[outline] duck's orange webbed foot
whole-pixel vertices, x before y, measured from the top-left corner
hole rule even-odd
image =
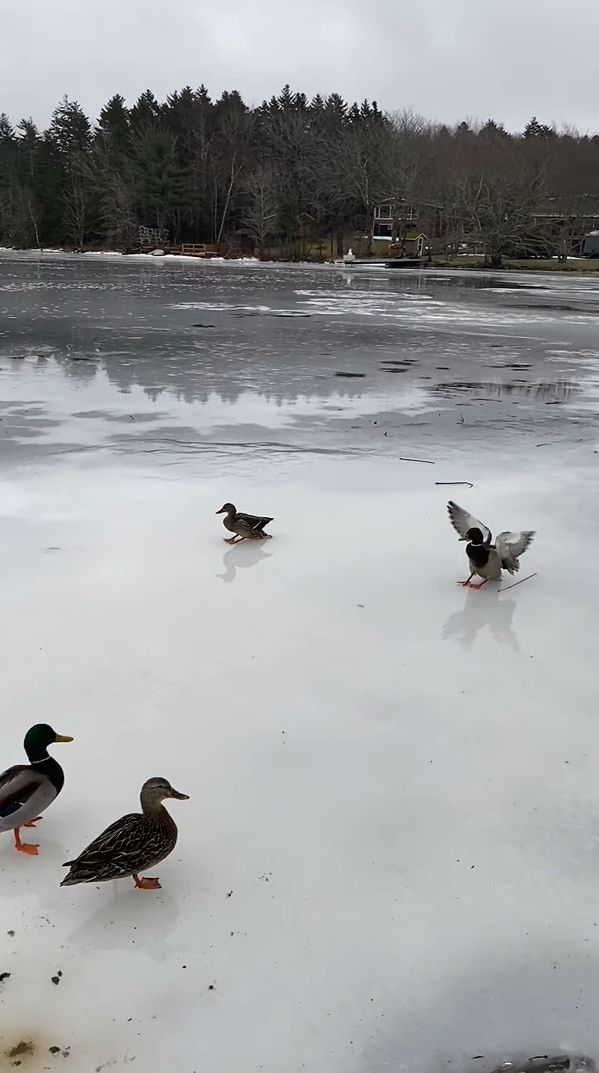
[[[14,831],[15,845],[15,849],[19,852],[32,856],[38,856],[38,844],[33,844],[23,843],[21,840],[18,827]]]
[[[161,885],[158,878],[142,877],[134,873],[133,878],[136,889],[144,889],[148,890],[153,889],[161,889]]]

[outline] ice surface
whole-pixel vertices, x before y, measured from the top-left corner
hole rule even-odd
[[[597,492],[598,287],[593,281],[536,279],[534,293],[498,276],[484,287],[407,273],[357,277],[316,269],[154,264],[0,257],[0,532],[3,552],[2,767],[20,760],[23,730],[41,718],[77,740],[54,751],[66,768],[66,789],[39,826],[40,858],[20,858],[4,836],[0,845],[3,899],[0,974],[0,1055],[25,1040],[34,1048],[23,1069],[62,1068],[65,1048],[75,1071],[140,1068],[148,1073],[368,1073],[483,1069],[515,1054],[599,1053],[599,879],[596,666],[599,582],[594,559],[599,512]],[[158,868],[163,891],[138,892],[125,883],[60,890],[61,866],[117,815],[135,808],[143,779],[163,774],[192,800],[171,803],[180,834],[176,852]],[[466,557],[444,515],[448,497],[470,508],[494,529],[537,529],[519,576],[538,575],[515,589],[463,593]],[[228,548],[216,510],[225,499],[276,517],[266,544]],[[280,310],[315,313],[312,317],[279,317]]]

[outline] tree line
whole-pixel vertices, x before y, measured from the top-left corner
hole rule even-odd
[[[235,90],[213,101],[204,86],[194,90],[188,86],[159,102],[149,89],[130,108],[118,93],[107,102],[94,126],[77,102],[65,97],[54,111],[48,128],[41,132],[30,118],[12,124],[7,114],[0,115],[0,244],[20,247],[135,248],[140,226],[156,229],[173,245],[183,242],[216,243],[232,251],[249,242],[261,256],[276,249],[283,256],[325,256],[342,251],[345,236],[359,234],[371,249],[374,207],[382,203],[393,204],[395,237],[415,219],[437,251],[456,252],[464,241],[479,246],[494,265],[504,256],[566,254],[599,203],[595,196],[599,162],[599,136],[583,135],[572,129],[558,131],[533,117],[522,133],[514,134],[492,119],[478,125],[464,121],[452,127],[430,122],[410,112],[384,114],[374,100],[349,105],[339,94],[309,98],[287,87],[257,107],[249,107]]]

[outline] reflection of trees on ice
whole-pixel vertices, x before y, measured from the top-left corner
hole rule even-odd
[[[515,652],[520,649],[512,621],[517,604],[514,600],[506,597],[500,598],[501,589],[489,583],[481,592],[467,590],[463,609],[452,613],[445,622],[441,635],[443,640],[455,637],[465,647],[470,647],[482,627],[487,626],[497,640],[507,643]]]

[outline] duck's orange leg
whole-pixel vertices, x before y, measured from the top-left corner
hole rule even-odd
[[[141,877],[137,874],[133,874],[133,878],[136,889],[160,889],[161,885],[158,878]]]
[[[38,816],[29,821],[22,826],[24,826],[28,828],[34,828],[38,822],[42,820],[43,818],[42,816]]]
[[[31,844],[23,843],[20,837],[19,828],[15,828],[14,831],[15,845],[15,849],[20,852],[33,856],[38,855],[38,844]]]

